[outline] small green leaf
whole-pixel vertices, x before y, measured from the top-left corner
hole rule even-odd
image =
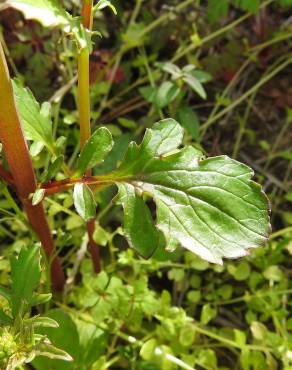
[[[203,99],[206,99],[207,96],[203,86],[202,85],[198,79],[191,74],[189,73],[185,75],[184,75],[183,79],[192,89],[194,91]]]
[[[199,82],[204,84],[212,80],[214,78],[210,74],[204,71],[200,70],[193,70],[191,73]]]
[[[36,294],[32,297],[31,301],[31,305],[33,306],[46,303],[47,302],[52,298],[52,294],[50,293],[42,294]]]
[[[284,275],[282,271],[279,266],[275,265],[271,265],[273,266],[270,266],[266,269],[264,270],[263,275],[267,280],[274,282],[280,282],[283,278]]]
[[[207,13],[209,21],[212,23],[216,22],[217,21],[221,18],[223,18],[227,16],[229,7],[228,0],[219,0],[221,1],[215,0],[208,0],[208,9]]]
[[[199,120],[197,114],[189,107],[182,107],[178,110],[177,114],[177,118],[178,120],[187,131],[191,134],[192,138],[198,142],[200,141],[199,126]]]
[[[85,171],[93,167],[99,163],[102,162],[105,157],[111,150],[113,146],[113,141],[112,136],[109,130],[105,127],[101,127],[95,131],[85,144],[80,156],[78,164],[78,172],[77,176],[84,175]]]
[[[111,237],[111,235],[103,228],[97,223],[95,225],[95,229],[93,234],[93,238],[96,243],[101,246],[106,246],[109,241],[110,241]]]
[[[43,327],[58,328],[59,326],[58,322],[52,319],[53,318],[38,316],[37,316],[23,320],[24,325],[38,327]]]
[[[108,7],[112,10],[115,15],[117,15],[117,11],[113,4],[112,5],[111,1],[107,0],[99,0],[97,4],[94,6],[93,11],[100,10],[104,9],[104,8]]]
[[[254,13],[258,11],[259,9],[260,4],[260,0],[237,0],[237,5],[243,10]]]
[[[119,194],[118,203],[122,204],[124,209],[124,232],[131,247],[135,249],[139,254],[145,258],[149,258],[154,252],[160,243],[162,235],[156,228],[152,219],[150,211],[139,194],[135,190],[134,186],[127,184],[119,184]]]
[[[68,24],[71,17],[65,11],[60,4],[58,0],[7,0],[7,4],[16,9],[22,12],[26,19],[34,19],[38,21],[46,27],[63,26]]]
[[[77,183],[74,187],[74,191],[73,195],[74,203],[76,210],[80,217],[86,221],[88,221],[94,218],[96,213],[96,203],[92,192],[90,188],[85,184],[81,183]]]
[[[212,319],[216,317],[217,313],[217,312],[216,308],[213,308],[209,303],[204,305],[201,312],[201,316],[200,320],[203,325],[205,325],[209,323]]]
[[[243,281],[247,279],[249,277],[250,273],[250,268],[249,264],[245,261],[242,261],[238,264],[228,264],[227,269],[230,274],[231,275],[238,281]]]
[[[45,189],[39,188],[41,189],[37,189],[33,194],[32,199],[32,205],[35,206],[39,204],[43,199],[45,195]]]
[[[49,165],[48,170],[44,173],[43,177],[43,181],[48,181],[54,178],[58,173],[63,165],[64,159],[63,155],[60,155]]]
[[[195,339],[195,329],[190,324],[182,327],[179,334],[179,342],[184,346],[190,348]]]
[[[22,86],[20,82],[16,80],[13,80],[13,88],[17,106],[23,126],[26,139],[43,143],[51,152],[54,145],[53,146],[52,126],[50,116],[48,112],[49,107],[46,103],[42,105],[41,109],[30,90]]]
[[[141,357],[145,360],[151,360],[155,355],[155,351],[157,344],[156,339],[151,339],[142,344],[140,352]]]
[[[169,104],[176,98],[180,91],[177,85],[174,83],[170,81],[166,81],[162,83],[162,84],[158,89],[154,100],[153,103],[157,108],[163,108]]]
[[[166,63],[157,63],[157,66],[163,70],[163,71],[168,73],[171,74],[171,75],[173,79],[176,79],[182,76],[182,72],[180,68],[174,64],[169,62],[164,62]]]
[[[72,361],[73,361],[73,359],[71,355],[70,355],[65,351],[58,348],[54,346],[48,341],[43,342],[37,346],[36,355],[41,356],[43,356],[53,360]]]
[[[32,302],[33,292],[36,288],[39,282],[41,274],[40,259],[40,251],[38,246],[34,246],[29,248],[23,248],[20,252],[18,258],[14,257],[11,258],[11,278],[12,282],[11,297],[12,313],[14,317],[16,317],[23,304],[23,303],[29,306]]]

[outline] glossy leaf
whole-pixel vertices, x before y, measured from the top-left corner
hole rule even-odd
[[[183,79],[192,89],[194,91],[203,99],[206,99],[207,96],[205,91],[202,85],[199,80],[190,73],[187,73],[183,78]]]
[[[22,86],[20,82],[14,79],[13,84],[13,88],[17,106],[20,116],[26,138],[28,140],[40,142],[46,146],[52,151],[53,145],[52,126],[50,117],[49,113],[50,107],[48,103],[44,103],[41,108],[30,90]]]
[[[99,163],[102,162],[105,157],[111,150],[113,146],[113,141],[112,136],[109,130],[105,127],[101,127],[95,131],[85,144],[80,156],[78,164],[78,169],[77,171],[79,176],[84,174],[86,170],[90,169]]]
[[[14,8],[22,12],[26,19],[33,19],[38,21],[45,26],[50,27],[59,26],[68,24],[71,17],[62,7],[59,1],[57,0],[7,0],[7,3]]]
[[[59,326],[58,322],[52,319],[53,318],[38,316],[34,316],[36,317],[29,318],[24,320],[24,324],[27,325],[31,325],[34,327],[43,327],[58,328]]]
[[[23,305],[30,305],[33,298],[33,292],[36,288],[39,282],[41,274],[40,259],[40,252],[38,246],[34,246],[29,248],[23,248],[20,252],[18,258],[14,257],[11,258],[11,279],[12,281],[11,298],[12,313],[15,318],[21,309]]]
[[[45,193],[45,189],[39,188],[41,189],[37,189],[33,194],[32,201],[32,205],[34,206],[38,204],[43,200]]]
[[[145,258],[149,258],[154,252],[158,246],[163,236],[155,226],[149,209],[143,200],[142,196],[138,193],[133,185],[129,184],[119,184],[119,195],[118,202],[123,205],[124,211],[124,232],[131,247],[135,249],[139,254]]]
[[[221,156],[202,160],[202,154],[190,146],[177,151],[182,141],[183,130],[177,122],[171,119],[166,119],[155,124],[152,129],[148,129],[141,144],[131,143],[120,167],[114,175],[118,184],[121,197],[125,196],[125,187],[121,187],[121,183],[128,183],[127,190],[131,189],[131,194],[139,194],[141,203],[141,194],[145,193],[154,199],[157,209],[157,228],[164,233],[166,241],[166,247],[172,249],[180,245],[193,252],[209,262],[222,264],[222,258],[235,258],[248,254],[248,249],[260,246],[266,242],[270,229],[268,210],[268,201],[258,184],[250,180],[254,173],[249,167],[225,156]],[[138,241],[140,231],[133,227],[125,229],[128,239]],[[133,203],[133,195],[126,200]],[[151,225],[149,220],[146,225]]]
[[[45,341],[39,345],[37,351],[36,350],[36,355],[43,356],[53,360],[72,361],[73,359],[67,352],[60,349],[54,346],[50,343],[47,341]]]
[[[74,187],[73,200],[74,198],[74,204],[77,212],[80,216],[82,218],[86,221],[88,221],[94,218],[95,217],[96,209],[96,205],[94,197],[92,192],[89,187],[85,184],[81,183],[77,183]]]

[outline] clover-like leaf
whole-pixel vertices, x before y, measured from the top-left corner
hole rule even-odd
[[[78,164],[77,176],[83,175],[87,169],[90,169],[100,162],[102,162],[105,157],[111,150],[113,146],[113,141],[112,136],[109,130],[105,127],[101,127],[95,131],[85,144],[84,148],[81,152],[79,159]]]
[[[246,255],[249,249],[257,247],[265,243],[270,232],[268,201],[260,186],[251,180],[253,172],[249,167],[225,156],[202,159],[202,154],[191,146],[176,150],[182,144],[183,130],[177,122],[171,119],[167,119],[156,123],[152,129],[148,129],[141,144],[131,143],[123,161],[118,169],[114,174],[115,181],[118,185],[120,194],[119,198],[125,208],[125,233],[132,246],[139,250],[139,245],[144,250],[144,244],[142,231],[145,226],[144,237],[150,230],[151,234],[156,235],[152,227],[149,210],[141,205],[143,193],[153,198],[156,204],[156,227],[163,232],[167,247],[172,249],[180,245],[195,253],[207,261],[222,264],[222,258],[234,258]],[[151,238],[149,245],[150,254],[155,239]],[[135,209],[135,219],[129,214]]]
[[[5,2],[12,7],[22,12],[26,19],[33,19],[38,21],[45,26],[50,27],[65,25],[69,23],[71,17],[62,7],[58,0],[8,0]]]

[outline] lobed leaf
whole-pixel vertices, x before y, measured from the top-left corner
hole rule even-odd
[[[222,264],[222,258],[234,258],[246,255],[249,249],[260,246],[267,240],[270,229],[267,197],[263,193],[260,186],[251,180],[253,172],[249,167],[225,156],[220,156],[202,160],[202,154],[190,146],[177,151],[182,142],[183,130],[177,122],[171,119],[167,119],[156,123],[152,129],[148,129],[141,144],[131,143],[121,165],[114,175],[119,188],[119,198],[123,205],[125,212],[125,233],[131,245],[145,255],[145,243],[142,236],[147,234],[152,235],[149,239],[149,254],[151,254],[156,235],[154,231],[149,212],[142,204],[143,200],[141,195],[146,194],[154,199],[157,209],[156,227],[164,233],[167,248],[173,249],[180,245],[210,262]],[[134,220],[131,214],[133,210],[136,216]]]
[[[49,27],[60,26],[69,24],[71,18],[69,14],[64,10],[58,0],[7,0],[6,3],[12,7],[22,12],[25,18],[29,19],[33,19],[39,21],[43,25]]]

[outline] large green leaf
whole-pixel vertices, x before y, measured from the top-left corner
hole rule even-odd
[[[20,252],[18,258],[14,257],[11,258],[11,279],[12,281],[11,298],[12,313],[15,318],[18,313],[23,307],[23,305],[29,306],[34,298],[33,293],[39,282],[41,274],[40,259],[40,252],[38,246],[34,246],[29,248],[23,248]]]
[[[69,24],[71,18],[69,14],[65,12],[58,0],[7,0],[6,3],[22,12],[27,19],[34,19],[38,21],[44,25],[49,27],[65,25]]]
[[[118,184],[120,195],[125,211],[126,235],[135,249],[144,249],[145,243],[141,229],[145,227],[144,238],[149,231],[154,235],[149,213],[142,204],[141,194],[145,193],[154,199],[157,209],[157,227],[164,233],[167,247],[171,249],[180,245],[195,253],[207,261],[222,264],[222,258],[234,258],[246,255],[249,249],[262,245],[267,239],[270,228],[268,210],[268,201],[260,186],[251,180],[253,172],[249,167],[225,156],[216,157],[203,160],[201,153],[191,147],[177,149],[182,142],[183,130],[177,122],[171,119],[167,119],[156,123],[152,129],[148,129],[141,144],[131,143],[124,159],[120,167],[113,176]],[[144,218],[144,220],[133,220],[132,213],[133,208],[137,217]],[[149,246],[150,254],[154,240],[151,236]],[[140,238],[140,248],[137,246]]]
[[[17,106],[20,116],[26,138],[28,140],[39,142],[46,146],[51,152],[54,145],[53,146],[52,126],[50,117],[49,112],[50,107],[48,103],[44,103],[41,108],[30,90],[22,86],[20,82],[14,79],[13,84],[13,88]]]

